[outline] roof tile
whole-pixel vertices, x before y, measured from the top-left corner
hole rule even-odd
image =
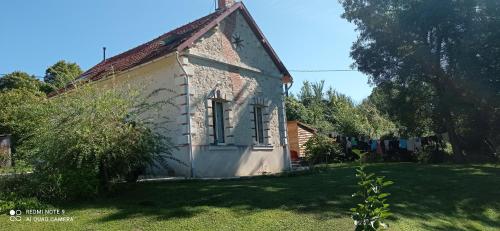
[[[78,79],[83,79],[93,81],[100,79],[113,72],[120,72],[141,64],[146,63],[174,51],[177,47],[207,25],[219,16],[225,11],[217,11],[213,13],[162,35],[152,40],[113,57],[107,59],[96,65],[81,75]]]

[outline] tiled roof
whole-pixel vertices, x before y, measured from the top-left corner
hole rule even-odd
[[[192,46],[195,40],[199,38],[225,18],[236,10],[240,10],[254,32],[278,68],[284,76],[283,80],[288,83],[293,81],[288,71],[270,45],[258,27],[248,11],[242,2],[238,2],[231,6],[222,10],[218,10],[211,14],[162,35],[155,39],[115,56],[105,60],[88,70],[75,80],[80,80],[84,83],[98,80],[111,74],[121,72],[156,59],[176,51],[182,51]],[[74,88],[75,81],[65,87],[48,94],[49,98],[58,94],[63,93]]]
[[[113,72],[119,72],[146,63],[176,50],[177,47],[211,22],[224,13],[224,11],[220,10],[171,31],[162,35],[155,39],[115,56],[105,60],[88,70],[78,78],[93,81],[97,80]]]

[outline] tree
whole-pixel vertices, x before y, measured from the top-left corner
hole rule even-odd
[[[298,120],[299,121],[310,124],[312,121],[310,117],[310,113],[304,105],[298,100],[295,97],[291,96],[290,97],[286,97],[285,101],[286,103],[286,112],[287,120],[290,121]]]
[[[61,60],[55,64],[50,67],[46,70],[44,80],[46,83],[51,85],[53,90],[59,89],[64,87],[70,82],[74,80],[82,74],[82,70],[76,63],[72,63]]]
[[[324,80],[320,80],[322,81],[312,83],[311,86],[312,89],[314,94],[313,96],[315,101],[321,101],[323,100],[324,90],[324,85],[325,81]]]
[[[41,104],[46,98],[44,94],[35,89],[27,90],[27,88],[15,88],[10,90],[0,91],[0,134],[12,134],[12,147],[13,163],[17,165],[20,164],[26,160],[23,155],[17,152],[17,148],[23,144],[23,143],[29,135],[34,127],[40,123],[40,118],[33,113],[31,106]]]
[[[14,89],[23,89],[31,92],[35,92],[40,90],[42,83],[37,79],[33,76],[31,76],[28,74],[24,72],[17,71],[6,75],[0,78],[0,91],[6,91]]]
[[[330,115],[328,118],[335,128],[335,130],[341,134],[348,136],[368,135],[368,132],[363,129],[365,121],[358,112],[354,103],[351,98],[345,95],[331,89],[326,92],[329,96],[327,108],[329,109],[327,114]]]
[[[19,157],[16,152],[17,147],[22,143],[21,137],[35,124],[36,124],[37,118],[30,117],[30,114],[23,111],[15,112],[9,109],[16,105],[18,109],[27,104],[34,104],[40,102],[46,96],[43,92],[45,84],[34,77],[24,72],[17,71],[6,75],[0,79],[0,134],[12,134],[12,152],[15,157],[14,161]],[[14,164],[18,164],[15,161]]]
[[[374,88],[372,93],[364,102],[372,105],[378,109],[384,116],[399,124],[400,135],[407,136],[424,136],[431,135],[433,130],[443,130],[438,128],[433,128],[434,124],[432,120],[432,110],[430,102],[434,101],[431,90],[427,89],[422,86],[409,88],[398,88],[395,86],[388,84],[384,84]]]
[[[292,97],[287,102],[287,112],[291,115],[286,117],[290,118],[296,118],[301,121],[309,124],[317,128],[321,132],[327,133],[332,131],[333,128],[331,124],[327,121],[326,117],[328,116],[326,112],[326,101],[323,96],[324,96],[324,81],[317,82],[311,83],[305,80],[299,94],[298,100]]]
[[[299,98],[289,97],[286,100],[287,120],[299,120],[309,124],[317,128],[320,133],[329,133],[334,131],[347,136],[352,136],[365,135],[375,137],[380,137],[387,134],[393,133],[397,130],[395,125],[384,113],[379,111],[371,102],[367,101],[359,105],[355,105],[351,98],[336,91],[330,87],[324,94],[324,81],[312,82],[304,81]]]
[[[465,153],[473,154],[478,150],[472,144],[483,144],[499,137],[494,125],[498,125],[500,98],[500,60],[496,57],[500,56],[500,31],[491,28],[500,28],[498,17],[500,10],[500,2],[488,0],[467,0],[447,1],[419,0],[398,1],[394,0],[382,1],[350,0],[340,0],[345,10],[343,17],[356,25],[360,34],[357,41],[353,44],[351,54],[355,61],[355,67],[370,76],[371,82],[385,90],[395,90],[401,93],[397,97],[400,101],[406,96],[427,113],[430,109],[434,132],[448,132],[456,161],[463,161]]]
[[[309,81],[305,80],[302,87],[298,97],[300,101],[307,105],[313,100],[314,96],[313,90],[312,89],[311,84]]]
[[[368,134],[372,137],[377,137],[379,138],[385,135],[394,134],[398,133],[398,129],[396,125],[382,113],[371,103],[367,100],[364,100],[361,104],[357,106],[357,108],[362,118],[366,118],[366,125],[368,130]]]

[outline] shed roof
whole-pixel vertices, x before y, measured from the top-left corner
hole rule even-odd
[[[306,130],[311,131],[309,132],[316,133],[317,131],[317,129],[316,129],[312,126],[304,123],[297,120],[294,121],[288,121],[288,123],[296,123],[298,127],[299,126]]]

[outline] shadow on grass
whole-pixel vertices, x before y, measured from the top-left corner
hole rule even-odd
[[[102,218],[98,222],[106,222],[137,217],[148,217],[159,220],[178,218],[188,218],[210,212],[212,208],[227,208],[236,216],[248,216],[261,211],[271,209],[281,210],[310,215],[317,220],[345,217],[350,217],[349,209],[357,202],[350,197],[356,190],[356,182],[353,166],[337,166],[321,172],[293,176],[271,177],[260,177],[238,180],[204,181],[153,182],[128,185],[123,185],[116,196],[88,203],[70,206],[73,210],[89,208],[111,208],[119,210]],[[367,170],[382,175],[396,183],[386,190],[393,194],[389,198],[394,216],[392,221],[410,219],[415,221],[415,225],[427,230],[479,230],[469,222],[479,223],[482,227],[495,228],[500,226],[498,214],[500,210],[500,168],[481,166],[461,166],[445,165],[441,166],[409,164],[376,164],[368,167]],[[461,225],[451,225],[460,221]]]

